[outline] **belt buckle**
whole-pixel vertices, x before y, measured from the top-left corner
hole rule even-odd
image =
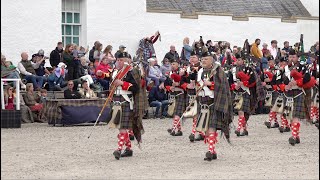
[[[121,106],[121,102],[118,101],[114,101],[113,104],[115,106]]]

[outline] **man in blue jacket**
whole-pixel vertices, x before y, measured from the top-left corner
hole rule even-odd
[[[154,86],[149,93],[149,99],[148,97],[150,107],[156,107],[156,111],[155,116],[157,118],[161,118],[161,119],[165,118],[168,114],[167,115],[168,105],[169,104],[166,92],[165,93],[164,83],[162,83],[158,86]],[[162,116],[159,112],[160,108],[162,108]]]

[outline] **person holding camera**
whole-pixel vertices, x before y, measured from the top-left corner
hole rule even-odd
[[[153,45],[159,38],[160,37],[160,33],[158,30],[155,34],[150,37],[146,37],[140,40],[139,43],[139,49],[140,47],[143,51],[144,62],[148,62],[146,61],[153,56],[155,56],[156,55]]]

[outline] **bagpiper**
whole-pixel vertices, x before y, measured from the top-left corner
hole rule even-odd
[[[313,124],[315,124],[319,129],[319,86],[319,57],[315,54],[310,54],[309,57],[311,62],[308,68],[311,74],[316,80],[316,85],[312,88],[312,92],[311,107],[310,118]]]

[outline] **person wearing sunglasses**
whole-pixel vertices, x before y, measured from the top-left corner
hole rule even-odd
[[[64,98],[67,99],[81,99],[81,95],[78,91],[74,90],[74,82],[71,80],[69,80],[68,83],[68,89],[64,91]]]

